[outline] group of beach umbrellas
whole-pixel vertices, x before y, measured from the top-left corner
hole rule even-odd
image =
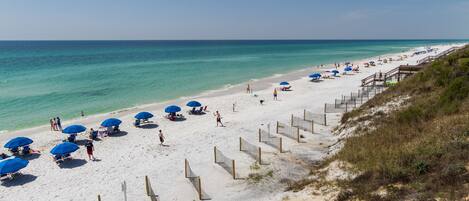
[[[29,161],[19,158],[13,157],[15,158],[11,158],[5,159],[0,161],[0,175],[2,175],[14,173],[26,167],[29,163]],[[30,138],[24,137],[16,137],[7,142],[4,146],[5,148],[12,149],[16,149],[16,148],[25,146],[29,145],[34,142]]]
[[[29,163],[29,161],[16,157],[12,157],[0,161],[0,173],[1,175],[14,173],[26,167]],[[72,153],[79,149],[79,147],[77,144],[69,142],[62,142],[51,149],[50,152],[53,155],[64,155]],[[3,147],[10,149],[17,149],[18,147],[22,147],[27,146],[33,143],[32,139],[25,137],[16,137],[7,142]],[[63,129],[62,133],[66,134],[73,135],[84,132],[87,128],[82,125],[71,125]],[[105,120],[100,125],[104,127],[109,127],[118,126],[123,122],[116,118],[110,118]],[[148,119],[153,117],[154,115],[149,112],[141,112],[133,116],[137,119]],[[165,113],[176,113],[181,111],[180,107],[176,105],[171,105],[165,108]],[[194,100],[187,103],[186,106],[191,107],[200,107],[203,105],[199,102]]]
[[[308,77],[314,80],[320,79],[322,77],[321,73],[313,73],[308,76]],[[327,70],[325,71],[331,73],[335,76],[340,73],[339,70],[338,70],[334,68],[335,69]],[[348,72],[353,71],[353,67],[348,65],[344,67],[344,72]]]
[[[140,112],[133,117],[138,120],[149,119],[155,116],[152,113],[148,112],[144,111],[146,112]],[[165,113],[176,113],[182,111],[181,107],[180,107],[176,105],[169,105],[164,109]],[[194,100],[187,102],[186,106],[194,108],[196,107],[200,107],[203,105],[199,102]]]

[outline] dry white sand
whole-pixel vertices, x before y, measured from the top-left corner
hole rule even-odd
[[[250,82],[257,97],[245,93],[246,83],[226,89],[203,94],[197,97],[183,98],[169,102],[147,105],[115,112],[67,121],[62,125],[83,124],[89,128],[97,128],[101,121],[109,117],[116,117],[122,120],[121,130],[126,131],[126,135],[105,138],[95,142],[95,155],[100,161],[88,161],[84,146],[72,154],[74,160],[65,162],[62,169],[53,162],[49,153],[50,149],[64,139],[65,135],[58,132],[51,132],[47,125],[35,128],[1,134],[0,142],[4,143],[13,136],[28,136],[34,140],[32,147],[43,152],[39,157],[30,159],[29,166],[22,170],[23,175],[17,177],[11,181],[4,181],[0,186],[0,200],[4,201],[17,200],[96,200],[98,194],[102,195],[102,200],[123,200],[120,183],[126,180],[128,200],[145,200],[144,176],[148,175],[155,190],[162,200],[184,201],[197,200],[194,188],[184,176],[184,158],[188,159],[194,171],[201,176],[203,189],[213,200],[231,200],[235,201],[254,200],[282,200],[286,179],[299,179],[308,174],[307,165],[321,159],[327,155],[327,146],[335,142],[337,138],[329,132],[336,124],[328,126],[316,126],[318,134],[303,133],[306,143],[298,143],[284,137],[284,147],[290,151],[279,155],[272,147],[257,142],[257,128],[266,129],[266,125],[270,123],[273,131],[275,121],[288,122],[291,114],[301,115],[304,109],[319,113],[323,111],[324,103],[332,103],[334,99],[359,89],[362,78],[379,71],[385,72],[402,64],[415,64],[417,60],[429,55],[425,54],[365,69],[362,64],[366,61],[377,60],[377,57],[352,62],[361,66],[360,73],[327,80],[317,83],[310,82],[305,76],[318,69],[311,68]],[[242,177],[247,177],[254,160],[238,150],[240,136],[257,145],[261,146],[270,165],[262,165],[260,172],[273,171],[273,177],[264,179],[256,184],[243,180],[233,180],[227,172],[213,162],[213,146],[216,146],[228,156],[237,161],[237,170]],[[184,106],[189,99],[195,99],[207,105],[210,111],[207,115],[193,116],[184,113],[188,120],[177,122],[172,122],[163,118],[165,105],[178,104],[185,110],[190,109]],[[149,111],[156,115],[154,121],[158,124],[157,128],[144,129],[132,127],[133,115],[140,111]],[[278,81],[288,80],[293,87],[293,91],[279,93],[279,101],[272,101],[272,89],[278,86]],[[216,110],[220,111],[225,127],[216,127],[213,114]],[[165,134],[167,147],[160,146],[157,133],[160,128]],[[410,55],[411,51],[403,53],[381,56],[381,58],[392,58],[397,59],[397,55]],[[330,114],[331,123],[338,120],[338,115]],[[440,52],[452,46],[437,46]],[[259,99],[267,100],[262,107],[259,103]],[[232,103],[236,103],[236,112],[232,111]],[[83,134],[77,139],[86,139]]]

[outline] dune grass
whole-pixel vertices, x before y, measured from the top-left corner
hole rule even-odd
[[[385,104],[394,98],[409,94],[408,106],[373,121],[376,129],[347,139],[342,150],[332,158],[349,162],[362,174],[354,180],[341,182],[342,188],[351,190],[339,197],[340,201],[355,198],[367,200],[394,200],[409,199],[426,200],[436,198],[442,198],[450,200],[460,200],[469,195],[469,46],[427,65],[423,71],[400,83],[374,98],[357,110],[344,115],[341,123],[354,123],[347,120],[353,117],[358,117],[370,108]],[[384,188],[387,192],[386,196],[379,195],[375,192]]]

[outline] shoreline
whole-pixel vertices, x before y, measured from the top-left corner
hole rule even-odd
[[[108,112],[89,115],[90,116],[79,117],[62,121],[62,125],[81,123],[85,124],[96,123],[100,123],[99,118],[103,118],[102,121],[106,118],[115,117],[119,118],[125,115],[131,115],[130,111],[136,113],[142,110],[163,107],[167,104],[175,104],[180,106],[184,110],[186,102],[191,99],[204,98],[209,98],[226,95],[235,92],[244,91],[246,85],[249,83],[253,92],[266,89],[274,84],[284,80],[291,81],[300,79],[307,76],[310,72],[323,72],[328,69],[332,68],[333,64],[323,64],[324,68],[314,66],[293,70],[287,71],[283,73],[278,73],[268,76],[259,78],[255,78],[240,83],[227,86],[226,85],[216,89],[202,91],[194,95],[182,96],[173,99],[162,101],[153,102],[145,104],[139,104],[135,106],[127,107]],[[41,132],[49,130],[49,124],[46,124],[15,130],[0,131],[0,138],[7,136],[11,137],[21,135],[28,136],[28,133]],[[418,46],[396,53],[389,53],[360,59],[351,61],[349,62],[361,64],[366,61],[375,60],[379,57],[389,57],[394,55],[412,51],[419,48],[426,47],[424,46]],[[439,46],[444,45],[455,45],[468,44],[466,43],[449,43],[447,44],[439,44]],[[339,61],[342,63],[345,61]]]

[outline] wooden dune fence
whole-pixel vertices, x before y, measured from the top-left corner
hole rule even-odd
[[[292,127],[296,127],[305,131],[307,131],[313,133],[314,133],[314,122],[312,121],[308,121],[304,120],[304,118],[297,117],[293,115],[291,115],[290,126]]]
[[[211,198],[203,191],[202,186],[202,182],[200,176],[196,175],[191,168],[187,159],[185,159],[185,177],[191,182],[195,189],[196,190],[198,199],[203,200],[210,200]]]
[[[250,143],[244,139],[240,137],[239,140],[239,150],[245,153],[246,153],[253,158],[260,164],[265,164],[262,158],[262,152],[261,148]]]
[[[233,179],[237,179],[236,165],[235,160],[231,159],[223,154],[215,145],[214,147],[214,162],[219,165],[229,173],[231,174]]]
[[[304,110],[303,117],[304,120],[306,121],[310,121],[315,123],[321,125],[327,126],[327,115],[325,113],[321,114],[313,113],[306,110]]]
[[[298,142],[299,144],[300,140],[299,128],[295,127],[292,127],[286,124],[281,123],[277,121],[276,128],[276,133],[287,137],[292,139]]]
[[[272,135],[270,135],[270,133],[261,129],[259,129],[258,133],[258,137],[259,141],[275,148],[281,153],[283,153],[283,141],[281,137],[277,137]]]
[[[159,197],[155,192],[152,187],[151,183],[148,177],[149,176],[145,176],[145,185],[146,195],[149,197],[150,201],[159,201]]]

